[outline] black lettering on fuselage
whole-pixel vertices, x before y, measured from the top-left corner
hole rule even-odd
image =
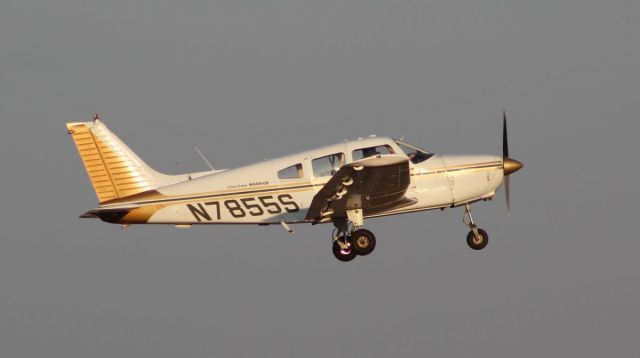
[[[280,202],[284,207],[287,212],[296,212],[300,210],[299,206],[297,204],[293,199],[292,195],[288,194],[282,194],[277,197]],[[284,200],[286,199],[291,199],[289,200]]]
[[[290,194],[279,194],[276,199],[272,196],[263,196],[256,198],[229,199],[222,202],[215,201],[195,204],[186,204],[187,208],[198,222],[213,220],[210,213],[206,207],[215,206],[214,214],[217,221],[221,220],[221,203],[223,203],[227,213],[236,219],[245,217],[248,215],[255,217],[263,216],[266,212],[271,215],[282,213],[284,211],[291,213],[301,210]]]
[[[189,209],[198,222],[201,222],[203,218],[204,219],[208,221],[209,221],[213,220],[209,214],[202,204],[199,203],[197,204],[198,208],[191,204],[187,204],[188,209]]]

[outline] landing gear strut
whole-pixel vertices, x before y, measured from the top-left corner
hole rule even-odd
[[[376,238],[372,232],[354,225],[350,220],[344,219],[334,219],[334,224],[335,228],[332,237],[333,242],[332,249],[334,256],[339,260],[345,262],[353,260],[357,256],[363,256],[368,255],[375,249],[376,243]]]
[[[474,250],[482,250],[487,246],[489,239],[487,232],[482,229],[477,227],[475,223],[471,214],[471,208],[469,204],[465,204],[465,211],[463,217],[463,223],[471,229],[467,235],[467,245]]]

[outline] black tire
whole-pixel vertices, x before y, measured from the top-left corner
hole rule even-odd
[[[478,228],[478,232],[481,239],[481,240],[478,241],[475,237],[473,231],[470,231],[467,236],[467,242],[470,248],[474,250],[481,250],[485,248],[487,246],[489,239],[487,232],[482,229]]]
[[[335,241],[333,242],[332,247],[332,251],[335,257],[340,261],[344,262],[348,262],[354,259],[357,255],[353,248],[353,244],[351,240],[346,241],[350,247],[349,251],[341,249],[340,245]],[[343,240],[342,236],[336,240]]]
[[[364,256],[369,255],[375,249],[376,243],[376,239],[374,235],[371,231],[364,229],[359,229],[354,231],[351,235],[351,240],[353,244],[353,250],[357,255]]]

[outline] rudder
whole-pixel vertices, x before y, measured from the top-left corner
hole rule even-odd
[[[97,118],[92,122],[75,122],[66,124],[69,133],[72,137],[100,204],[157,188],[167,176],[156,172],[147,165]]]

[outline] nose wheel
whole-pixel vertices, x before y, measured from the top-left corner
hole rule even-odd
[[[481,250],[487,246],[488,242],[488,234],[482,229],[476,227],[477,235],[472,229],[467,235],[467,245],[474,250]]]
[[[489,237],[486,231],[482,229],[477,227],[475,223],[471,214],[471,209],[469,204],[465,204],[465,212],[463,218],[463,223],[471,229],[467,235],[467,243],[471,249],[476,250],[480,250],[484,249],[488,245]]]

